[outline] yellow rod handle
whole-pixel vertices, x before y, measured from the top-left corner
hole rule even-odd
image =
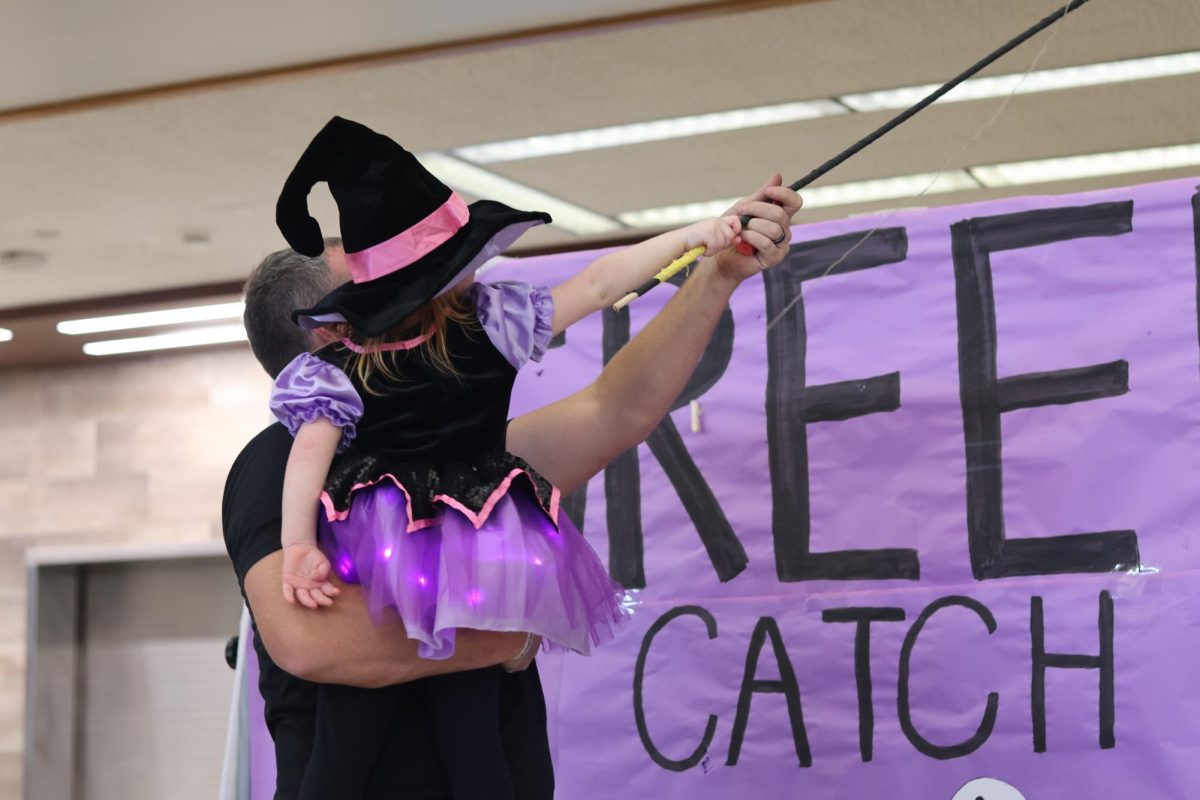
[[[673,261],[656,275],[655,278],[659,283],[665,282],[682,270],[688,267],[699,259],[705,252],[708,246],[704,245],[700,245],[688,251],[679,258]]]
[[[649,291],[656,286],[668,280],[676,274],[689,266],[701,257],[707,249],[706,245],[699,245],[673,261],[669,264],[646,283],[624,296],[612,306],[613,310],[618,311],[628,305],[635,299]]]

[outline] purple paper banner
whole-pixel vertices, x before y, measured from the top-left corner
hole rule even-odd
[[[741,287],[700,368],[701,432],[692,433],[686,401],[649,441],[587,486],[583,531],[629,590],[635,614],[619,639],[590,658],[545,659],[561,797],[726,798],[747,792],[759,797],[894,797],[950,800],[971,779],[992,776],[1031,798],[1183,798],[1200,779],[1200,701],[1191,678],[1199,660],[1200,426],[1195,183],[1185,181],[1062,197],[1037,197],[800,226],[787,263]],[[570,328],[564,344],[521,375],[512,413],[535,409],[589,383],[615,349],[657,312],[675,289],[666,286],[633,304],[628,316],[605,311]],[[592,251],[503,264],[487,276],[556,284],[597,256]],[[1019,797],[994,783],[973,785],[969,800]]]
[[[1194,180],[1067,196],[1029,198],[799,226],[788,262],[740,287],[680,407],[637,452],[619,459],[566,504],[591,542],[626,587],[634,614],[617,640],[590,657],[541,658],[561,798],[897,798],[961,800],[1186,798],[1200,779],[1200,699],[1192,679],[1200,659],[1200,351],[1197,326],[1197,216]],[[541,407],[589,384],[610,354],[646,323],[676,290],[663,286],[618,315],[608,311],[577,323],[543,361],[522,370],[512,414]],[[502,263],[485,277],[554,284],[577,272],[599,253],[584,252]],[[702,431],[691,431],[688,399],[701,404]]]

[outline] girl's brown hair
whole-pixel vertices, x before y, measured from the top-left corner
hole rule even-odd
[[[461,374],[455,365],[449,349],[446,332],[449,324],[456,324],[468,329],[478,326],[474,317],[470,312],[459,291],[452,290],[436,297],[385,334],[374,337],[362,337],[347,323],[332,326],[339,337],[348,339],[367,352],[353,353],[350,365],[360,384],[371,394],[383,394],[371,388],[370,378],[377,375],[388,381],[396,382],[404,379],[396,368],[395,351],[379,350],[378,346],[405,340],[428,333],[429,337],[418,346],[419,354],[438,370],[457,377]]]

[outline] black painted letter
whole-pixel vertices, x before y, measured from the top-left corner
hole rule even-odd
[[[887,607],[870,608],[855,608],[826,609],[822,613],[822,620],[827,623],[856,622],[855,651],[855,673],[858,699],[860,751],[862,762],[870,762],[873,757],[874,714],[870,665],[870,622],[904,621],[905,617],[904,609]]]
[[[995,725],[998,707],[998,692],[988,693],[984,714],[976,732],[964,742],[946,746],[935,745],[918,733],[912,721],[909,693],[909,681],[912,653],[921,630],[934,613],[946,607],[957,606],[971,610],[983,621],[990,635],[996,631],[996,622],[990,611],[980,603],[968,597],[960,596],[947,596],[934,601],[920,615],[907,634],[902,647],[899,668],[897,703],[899,721],[904,734],[917,750],[926,755],[941,760],[953,759],[968,755],[983,745],[989,737]]]
[[[766,406],[773,512],[772,523],[777,573],[780,581],[919,579],[919,559],[915,549],[847,550],[811,553],[807,425],[896,410],[900,404],[900,375],[896,373],[819,386],[806,386],[806,360],[807,338],[802,287],[804,281],[878,267],[903,261],[907,253],[907,236],[903,227],[878,230],[865,239],[862,232],[794,245],[787,259],[780,265],[763,273],[768,320],[780,319],[767,333],[768,371]]]
[[[686,449],[683,440],[670,416],[665,416],[648,438],[647,444],[669,479],[692,522],[720,581],[729,581],[744,570],[750,560],[704,477]],[[640,497],[640,474],[637,449],[633,448],[615,458],[605,469],[606,508],[610,547],[610,575],[626,588],[644,588],[646,584],[643,560],[644,552]],[[673,405],[672,410],[683,407],[701,396],[722,377],[731,357],[734,333],[732,312],[726,307],[693,375]],[[606,365],[630,337],[630,321],[627,307],[618,313],[606,308],[603,313],[603,354]],[[670,282],[678,284],[684,279],[680,274]]]
[[[1007,411],[1051,404],[1066,404],[1122,395],[1128,391],[1128,363],[1119,361],[1081,368],[997,378],[997,339],[990,253],[1094,236],[1114,236],[1132,231],[1132,201],[1077,207],[1040,210],[966,220],[951,226],[957,302],[960,389],[966,450],[967,478],[968,539],[973,574],[978,580],[1037,574],[1125,571],[1137,568],[1140,563],[1136,532],[1124,530],[1031,538],[1006,538],[1002,500],[1001,414]]]
[[[1200,190],[1192,198],[1191,202],[1193,213],[1193,232],[1195,247],[1196,293],[1197,327],[1198,337],[1200,337]]]
[[[785,695],[790,724],[792,729],[795,750],[801,767],[811,767],[812,759],[803,717],[800,694],[793,667],[784,647],[776,621],[770,617],[762,617],[755,626],[747,653],[744,673],[726,765],[733,766],[737,764],[748,720],[753,695],[757,693],[780,693]],[[767,636],[770,637],[780,676],[780,680],[761,680],[756,678],[759,658]]]
[[[1100,674],[1099,701],[1099,745],[1101,749],[1115,748],[1115,678],[1113,640],[1114,636],[1114,617],[1112,596],[1107,590],[1099,594],[1099,656],[1073,654],[1047,653],[1045,649],[1043,598],[1038,596],[1031,597],[1032,683],[1031,701],[1032,711],[1034,752],[1046,752],[1045,676],[1047,668],[1077,669],[1098,669]]]
[[[681,606],[672,609],[657,620],[644,636],[635,666],[633,688],[633,702],[636,726],[642,745],[655,763],[667,770],[681,772],[698,764],[707,751],[715,734],[717,717],[710,714],[700,743],[689,756],[681,760],[672,760],[663,755],[651,740],[646,722],[643,699],[643,684],[646,661],[654,637],[673,620],[681,616],[689,615],[698,617],[704,622],[709,640],[715,639],[717,635],[717,624],[711,613],[699,606]]]

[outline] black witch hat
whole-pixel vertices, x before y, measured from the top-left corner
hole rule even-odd
[[[307,210],[307,196],[315,184],[325,180],[338,206],[342,236],[352,280],[329,293],[312,308],[297,310],[292,317],[305,328],[346,321],[361,335],[376,336],[386,333],[416,310],[509,247],[529,227],[550,222],[549,214],[516,210],[496,201],[481,200],[469,205],[423,167],[415,157],[396,142],[358,123],[335,116],[314,138],[287,179],[276,204],[277,225],[292,248],[305,255],[318,256],[325,250],[320,227]]]

